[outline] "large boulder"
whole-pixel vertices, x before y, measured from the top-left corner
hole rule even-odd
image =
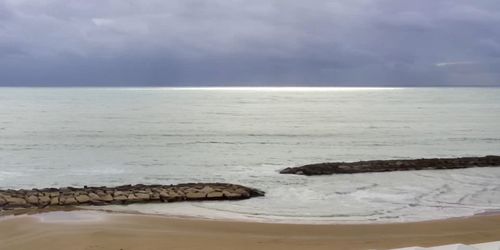
[[[204,193],[192,191],[186,193],[186,198],[189,200],[195,200],[204,199],[206,196],[206,194]]]
[[[241,196],[240,194],[233,192],[225,190],[222,192],[225,198],[232,199],[240,198]]]
[[[224,197],[224,194],[222,192],[218,191],[216,191],[208,193],[206,197],[209,198],[215,199],[219,199]]]
[[[113,200],[116,201],[122,202],[128,200],[128,197],[124,195],[117,195],[119,196],[115,196],[114,195]]]
[[[145,201],[150,200],[150,196],[151,198],[150,194],[144,193],[137,193],[133,194],[135,195],[137,199],[141,201]]]
[[[214,188],[213,188],[209,186],[204,186],[203,188],[199,190],[200,193],[204,193],[206,194],[210,193],[214,191]]]
[[[169,191],[164,191],[160,192],[160,197],[162,201],[166,201],[170,202],[182,199],[183,196],[184,197],[183,193],[182,195],[176,192],[177,191],[167,190]]]
[[[152,201],[156,201],[161,199],[160,193],[156,192],[152,192],[150,195],[150,200]]]
[[[127,197],[127,202],[133,203],[135,202],[137,202],[141,199],[136,198],[138,197],[134,195],[136,194],[129,194]]]
[[[50,205],[55,206],[55,205],[59,205],[60,203],[58,195],[57,197],[52,197],[50,201]]]
[[[29,204],[36,205],[38,205],[38,197],[34,195],[31,195],[27,197],[26,200]]]
[[[28,204],[25,199],[16,197],[6,197],[7,204],[10,206],[15,206],[24,207]]]
[[[96,202],[101,201],[101,200],[100,196],[95,193],[90,192],[88,195],[91,202]]]
[[[54,192],[48,192],[44,195],[47,195],[52,198],[53,197],[59,197],[60,195],[60,193],[58,192],[52,191]]]
[[[74,198],[76,197],[68,197],[64,199],[63,202],[64,205],[77,205],[78,203],[76,199]]]
[[[75,197],[75,199],[79,202],[77,203],[83,204],[81,203],[86,203],[90,201],[90,197],[88,195],[82,194]]]
[[[238,194],[242,197],[250,197],[250,193],[246,190],[244,189],[238,188],[233,191],[233,192]]]
[[[51,198],[48,196],[42,196],[40,197],[39,198],[39,205],[44,206],[46,206],[50,204],[51,202]]]
[[[29,207],[29,205],[26,201],[26,200],[22,198],[14,197],[7,196],[6,198],[5,196],[5,201],[7,201],[7,205],[10,207]]]
[[[114,200],[111,194],[108,194],[106,193],[102,195],[99,195],[99,197],[102,201],[109,202],[113,201]]]

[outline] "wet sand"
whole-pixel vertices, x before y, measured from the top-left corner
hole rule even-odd
[[[55,250],[59,249],[70,250],[92,250],[105,249],[115,250],[194,249],[214,250],[219,249],[271,249],[276,250],[287,249],[383,249],[410,246],[428,246],[458,243],[469,244],[500,240],[500,215],[484,215],[465,218],[413,223],[350,225],[311,225],[275,224],[169,218],[157,216],[117,214],[87,211],[73,211],[9,217],[0,218],[0,249],[17,250]]]

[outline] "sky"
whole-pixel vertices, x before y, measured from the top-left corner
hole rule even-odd
[[[5,86],[298,86],[500,86],[500,0],[212,0],[0,0],[0,85]]]

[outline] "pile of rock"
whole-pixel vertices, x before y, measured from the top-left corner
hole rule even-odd
[[[363,161],[347,163],[343,162],[324,163],[305,165],[306,166],[287,168],[280,171],[281,174],[315,175],[346,174],[376,172],[403,171],[416,170],[456,169],[462,168],[481,167],[489,167],[500,166],[500,156],[486,156],[484,157],[473,157],[451,158],[418,159],[410,160],[385,160]]]
[[[239,185],[220,183],[187,183],[189,184],[169,185],[127,185],[115,187],[91,187],[77,188],[73,187],[59,188],[52,188],[25,190],[0,190],[0,210],[4,210],[18,208],[28,208],[32,207],[43,208],[49,206],[95,205],[120,204],[142,203],[153,202],[164,202],[212,200],[231,200],[246,199],[258,196],[263,196],[265,193],[259,190]]]

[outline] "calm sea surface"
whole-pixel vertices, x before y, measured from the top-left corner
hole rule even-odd
[[[380,173],[309,177],[277,174],[282,168],[304,164],[331,161],[351,161],[375,159],[402,159],[420,157],[480,156],[500,153],[500,88],[407,88],[403,89],[343,88],[215,88],[211,89],[141,88],[0,88],[0,188],[20,188],[98,185],[117,185],[134,183],[167,184],[186,182],[232,182],[259,188],[267,192],[266,197],[234,202],[212,202],[119,206],[113,209],[181,216],[267,221],[320,223],[410,221],[462,216],[500,209],[500,168],[483,168],[459,170]]]

